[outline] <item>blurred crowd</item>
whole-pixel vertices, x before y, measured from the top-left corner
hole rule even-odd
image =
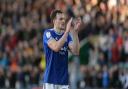
[[[50,19],[50,14],[53,9],[62,9],[62,11],[66,13],[68,17],[75,17],[73,18],[81,17],[83,22],[80,29],[79,34],[80,41],[86,38],[89,45],[88,56],[90,56],[86,59],[78,59],[81,60],[88,60],[88,63],[86,64],[80,62],[80,78],[76,80],[77,79],[71,78],[71,84],[73,84],[72,81],[79,81],[75,83],[72,89],[79,87],[84,89],[85,87],[116,88],[121,88],[128,89],[128,0],[0,0],[0,87],[21,89],[26,88],[28,89],[35,86],[39,86],[42,80],[43,74],[45,67],[45,61],[43,53],[42,37],[43,33],[46,28],[50,28],[52,25]],[[70,68],[74,62],[70,62]],[[77,60],[77,63],[79,64]]]

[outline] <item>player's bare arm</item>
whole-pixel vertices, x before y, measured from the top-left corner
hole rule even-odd
[[[78,31],[81,24],[81,19],[79,17],[74,24],[72,29],[70,31],[72,35],[73,41],[73,42],[69,44],[70,51],[75,55],[79,55],[80,45],[78,35]]]

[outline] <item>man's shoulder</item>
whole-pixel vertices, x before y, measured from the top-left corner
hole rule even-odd
[[[44,32],[44,36],[46,36],[50,37],[53,33],[53,28],[49,28],[51,29],[46,29]]]
[[[44,33],[48,32],[52,32],[53,30],[53,28],[47,28],[49,29],[45,29]]]

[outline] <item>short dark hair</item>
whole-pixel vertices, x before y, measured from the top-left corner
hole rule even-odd
[[[51,22],[52,21],[53,21],[58,13],[60,14],[64,13],[60,10],[53,10],[50,15]]]

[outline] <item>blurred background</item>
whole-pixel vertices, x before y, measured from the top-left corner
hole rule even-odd
[[[42,37],[44,30],[51,27],[51,23],[49,15],[53,9],[61,9],[70,17],[82,17],[82,24],[79,33],[79,37],[81,45],[80,56],[74,56],[70,54],[69,57],[69,72],[71,89],[128,89],[128,0],[0,0],[0,89],[42,89],[42,83],[43,75],[45,67],[45,62],[42,43]]]

